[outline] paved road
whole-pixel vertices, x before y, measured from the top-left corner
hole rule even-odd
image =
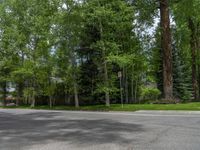
[[[200,150],[200,112],[176,112],[170,111],[166,112],[158,111],[140,111],[131,113],[109,112],[78,112],[58,111],[24,110],[4,110],[0,109],[0,150]]]

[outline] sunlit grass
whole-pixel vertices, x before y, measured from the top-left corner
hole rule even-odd
[[[46,105],[42,106],[37,106],[34,108],[29,107],[31,106],[22,106],[14,107],[16,106],[8,107],[0,107],[1,108],[9,108],[16,109],[14,108],[27,109],[36,109],[53,110],[75,110],[92,111],[129,111],[146,110],[199,110],[200,112],[200,103],[198,102],[194,103],[190,103],[178,104],[125,104],[122,108],[122,105],[118,104],[113,104],[109,107],[107,107],[103,105],[84,106],[82,106],[78,107],[80,108],[76,108],[72,106],[55,106],[51,108],[50,107]]]

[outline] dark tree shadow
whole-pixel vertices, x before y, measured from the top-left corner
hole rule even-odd
[[[123,135],[124,133],[129,134],[135,134],[139,132],[143,132],[144,130],[141,125],[135,124],[125,123],[121,123],[116,121],[105,119],[92,120],[80,119],[69,120],[56,118],[61,113],[57,112],[33,112],[35,113],[23,114],[18,115],[7,113],[0,113],[0,150],[6,150],[6,148],[10,149],[14,148],[17,150],[17,146],[21,148],[41,143],[44,143],[49,140],[61,141],[62,142],[76,143],[83,146],[87,146],[91,144],[101,144],[118,143],[127,144],[137,139],[131,139]]]

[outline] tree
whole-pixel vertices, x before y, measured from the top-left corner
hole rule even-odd
[[[57,18],[53,21],[55,21],[53,25],[54,27],[53,29],[57,37],[56,41],[57,54],[62,58],[57,59],[61,59],[65,62],[61,62],[61,72],[63,73],[62,78],[65,83],[65,87],[67,86],[69,81],[68,79],[70,79],[70,83],[71,83],[73,88],[74,102],[76,107],[79,107],[78,88],[78,69],[79,71],[78,64],[78,59],[79,59],[76,51],[79,47],[80,41],[81,27],[82,17],[81,19],[81,14],[79,13],[80,5],[78,1],[69,0],[65,2],[61,2],[58,6],[60,8],[57,13]],[[65,77],[69,75],[69,78]],[[69,90],[70,92],[73,90]],[[68,90],[63,90],[66,91]]]
[[[133,3],[137,9],[139,14],[138,17],[138,21],[140,24],[144,24],[146,27],[150,26],[154,23],[154,19],[158,16],[158,7],[160,11],[160,17],[159,15],[160,20],[161,40],[160,39],[161,45],[161,55],[163,59],[162,65],[163,81],[163,85],[162,83],[163,89],[163,95],[164,99],[169,100],[169,99],[173,99],[173,87],[172,58],[172,45],[171,40],[170,21],[170,16],[169,11],[170,7],[169,2],[168,0],[150,1],[143,1],[137,0],[139,1],[134,1]]]
[[[183,0],[182,2],[175,3],[173,8],[176,22],[177,26],[177,28],[186,33],[184,36],[182,33],[182,45],[183,45],[187,48],[188,45],[190,45],[190,52],[188,52],[191,56],[191,60],[190,58],[192,71],[191,73],[192,79],[193,94],[194,100],[197,100],[199,95],[199,90],[198,92],[199,86],[198,88],[198,83],[200,80],[198,80],[199,64],[198,62],[199,56],[198,46],[196,45],[199,45],[199,40],[198,36],[199,32],[199,26],[198,24],[200,23],[198,9],[199,11],[199,1],[196,0],[192,1]],[[180,13],[181,11],[181,15],[180,17]],[[188,42],[189,40],[189,44]]]
[[[9,6],[7,10],[6,8],[10,1],[5,1],[7,2],[2,3],[0,9],[1,16],[0,17],[0,84],[2,91],[2,95],[3,103],[4,107],[6,104],[6,100],[8,93],[8,84],[11,80],[10,77],[10,73],[13,69],[13,61],[15,61],[15,57],[14,55],[15,53],[13,49],[12,48],[14,45],[13,41],[16,40],[16,33],[14,29],[12,27],[13,22],[14,24],[14,20],[12,20],[12,15],[13,15],[9,8]]]
[[[172,48],[171,37],[169,11],[169,1],[167,0],[160,0],[160,17],[161,23],[160,21],[161,27],[161,45],[163,56],[163,86],[164,98],[167,100],[173,99],[173,81],[172,64]]]
[[[86,34],[90,36],[87,36],[87,42],[82,46],[86,47],[83,49],[88,49],[96,52],[96,58],[95,60],[98,68],[97,68],[100,80],[100,83],[97,83],[97,87],[96,92],[105,94],[105,100],[106,106],[109,106],[113,95],[118,91],[119,85],[114,83],[118,82],[117,77],[117,72],[122,69],[123,72],[123,82],[126,100],[128,103],[129,95],[128,84],[129,76],[128,69],[131,65],[127,63],[123,65],[112,61],[112,58],[119,59],[123,60],[127,58],[127,54],[131,55],[136,53],[136,49],[140,49],[138,45],[139,42],[136,37],[133,31],[134,27],[133,25],[134,19],[133,13],[134,9],[131,5],[121,0],[113,1],[109,1],[103,0],[105,1],[94,0],[96,1],[86,1],[85,16],[86,20],[85,27]],[[133,62],[128,60],[131,64]]]
[[[9,89],[9,87],[15,88],[16,104],[24,103],[29,104],[33,107],[37,104],[49,104],[50,107],[57,104],[74,104],[77,108],[81,104],[100,104],[105,103],[107,107],[112,103],[124,102],[129,103],[143,102],[151,92],[159,94],[159,89],[162,93],[162,97],[166,100],[171,100],[177,98],[186,101],[192,98],[197,100],[200,95],[200,37],[200,29],[199,0],[194,0],[191,2],[187,0],[178,1],[160,0],[91,0],[7,0],[0,3],[0,87],[5,106],[7,96],[12,94]],[[118,77],[118,72],[121,72],[121,81]],[[154,24],[160,20],[159,26]]]

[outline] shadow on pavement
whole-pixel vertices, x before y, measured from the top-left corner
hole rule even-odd
[[[35,112],[27,114],[20,114],[20,115],[8,113],[0,113],[0,150],[13,149],[22,149],[25,147],[38,144],[44,144],[49,141],[55,141],[73,143],[77,143],[78,145],[85,146],[96,144],[123,143],[127,144],[138,139],[130,139],[123,134],[129,134],[133,135],[135,133],[142,132],[144,131],[141,125],[136,124],[122,123],[116,121],[105,119],[92,120],[78,119],[70,120],[59,118],[60,112]]]

